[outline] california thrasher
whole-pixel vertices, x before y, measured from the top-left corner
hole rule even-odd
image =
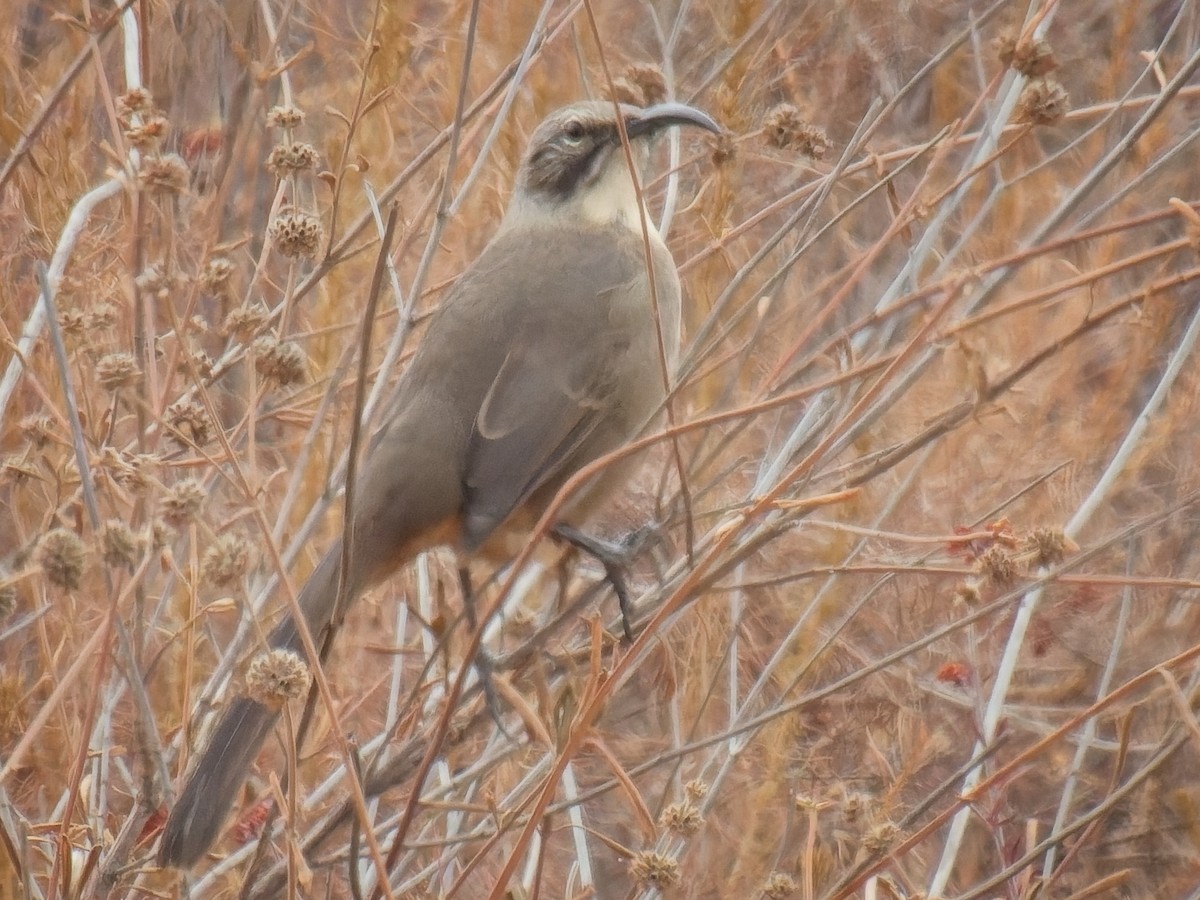
[[[508,207],[495,235],[439,308],[402,379],[394,411],[366,455],[357,490],[347,591],[351,598],[381,580],[422,550],[446,543],[468,553],[485,552],[536,523],[565,481],[583,466],[627,442],[653,419],[664,399],[658,327],[670,366],[679,346],[680,290],[675,263],[653,225],[647,224],[652,266],[646,264],[641,210],[621,140],[616,107],[609,102],[582,102],[554,112],[533,133]],[[158,855],[164,866],[192,866],[211,845],[278,713],[248,698],[238,696],[224,711],[166,822]],[[634,158],[641,167],[648,158],[648,138],[667,126],[690,125],[720,132],[710,116],[683,104],[667,103],[643,109],[625,105],[618,108]],[[338,541],[305,582],[297,600],[318,645],[335,612],[341,553]],[[609,471],[564,508],[563,519],[574,522],[620,479]],[[268,636],[271,647],[300,648],[295,622],[288,616]],[[648,271],[654,274],[657,326]]]

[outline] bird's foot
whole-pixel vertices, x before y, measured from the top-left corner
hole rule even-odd
[[[632,624],[632,601],[625,577],[636,555],[650,533],[649,529],[644,528],[633,531],[620,542],[610,542],[585,534],[571,526],[560,524],[553,529],[553,535],[597,560],[604,570],[606,579],[612,587],[617,597],[621,614],[623,631],[626,641],[631,643],[634,639]]]
[[[493,674],[494,668],[492,656],[483,645],[481,634],[479,645],[474,658],[471,662],[475,669],[488,711],[502,733],[512,742],[513,738],[504,724],[499,696],[496,690]],[[463,596],[464,609],[468,626],[472,635],[485,626],[487,622],[479,622],[476,611],[475,597],[467,568],[460,565],[459,572],[460,586]]]

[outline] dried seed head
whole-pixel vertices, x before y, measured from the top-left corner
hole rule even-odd
[[[136,493],[141,493],[149,486],[152,472],[162,460],[154,454],[123,454],[110,447],[106,447],[102,453],[101,465],[108,475],[118,484]]]
[[[978,562],[978,567],[981,574],[994,583],[1001,586],[1009,584],[1014,580],[1016,573],[1016,566],[1010,553],[1002,548],[994,546],[983,553]]]
[[[145,115],[150,113],[154,110],[153,98],[149,91],[144,88],[134,88],[117,98],[117,115],[127,120],[131,115]]]
[[[662,890],[678,883],[682,878],[677,860],[668,855],[652,851],[643,851],[636,854],[630,864],[630,874],[640,887],[652,887]]]
[[[1054,565],[1062,561],[1069,552],[1074,552],[1078,550],[1078,546],[1068,539],[1062,529],[1052,528],[1037,528],[1025,540],[1023,549],[1032,556],[1033,565],[1039,568]]]
[[[763,133],[767,144],[775,149],[795,151],[814,159],[821,159],[829,149],[829,141],[823,130],[805,121],[798,109],[790,104],[781,104],[773,109],[764,120]]]
[[[42,538],[37,551],[37,560],[47,578],[51,583],[69,590],[79,588],[84,568],[85,547],[81,539],[72,531],[59,527],[49,532]]]
[[[290,213],[279,216],[270,223],[269,230],[270,237],[280,253],[289,258],[310,258],[316,255],[323,236],[323,230],[319,220],[315,217],[306,213]]]
[[[884,852],[892,846],[899,832],[898,826],[889,821],[881,821],[872,826],[863,836],[862,840],[863,846],[870,854],[874,855]]]
[[[267,115],[267,126],[288,129],[297,127],[302,123],[305,115],[301,110],[293,106],[286,106],[280,105],[272,108]]]
[[[172,194],[179,193],[186,189],[190,179],[190,171],[185,161],[177,154],[167,154],[159,156],[144,156],[138,172],[138,179],[143,189],[150,193]]]
[[[1036,126],[1057,124],[1070,109],[1068,93],[1059,82],[1053,79],[1044,78],[1029,82],[1019,98],[1016,114],[1017,121],[1029,123]]]
[[[158,147],[169,131],[169,124],[166,118],[158,115],[151,115],[138,124],[131,124],[124,129],[124,137],[135,147],[143,151],[152,151]]]
[[[1041,77],[1059,67],[1048,42],[1043,38],[1038,37],[1021,40],[1012,29],[1003,31],[996,39],[994,45],[998,57],[1002,64],[1015,70],[1026,77]]]
[[[790,875],[780,872],[773,872],[764,882],[762,888],[762,896],[768,900],[783,900],[794,895],[799,892],[799,885]]]
[[[709,784],[698,779],[694,779],[685,785],[685,795],[692,803],[697,803],[707,795],[709,790]]]
[[[243,577],[249,566],[250,544],[240,535],[233,533],[225,533],[218,536],[205,552],[201,568],[203,582],[221,587],[233,584]]]
[[[180,399],[167,408],[165,418],[170,427],[172,437],[182,445],[187,446],[185,438],[189,438],[194,445],[201,446],[207,443],[210,437],[210,429],[208,416],[202,404],[196,400]]]
[[[641,105],[650,106],[663,102],[668,95],[666,79],[661,68],[651,64],[635,64],[628,67],[625,72],[625,78],[637,88],[641,96]]]
[[[54,422],[49,416],[41,415],[32,415],[24,418],[19,424],[20,430],[30,444],[36,449],[42,449],[52,440],[54,433]]]
[[[315,147],[302,141],[275,145],[271,150],[266,163],[268,170],[277,177],[281,178],[296,172],[314,169],[319,161],[319,156]]]
[[[310,682],[310,673],[304,660],[293,651],[279,648],[270,650],[255,657],[250,664],[246,677],[247,693],[251,699],[273,709],[279,709],[290,699],[297,699],[303,696]]]
[[[306,378],[307,358],[297,343],[289,341],[281,342],[270,336],[265,336],[254,341],[255,361],[256,370],[266,379],[274,382],[283,387],[301,382]]]
[[[199,277],[201,288],[205,293],[215,296],[221,296],[227,293],[230,280],[234,270],[234,264],[226,257],[214,257],[209,259]]]
[[[260,303],[252,303],[237,308],[229,312],[222,325],[222,333],[227,336],[234,336],[243,342],[253,337],[268,318],[268,310]]]
[[[141,539],[121,520],[110,520],[105,524],[101,533],[101,545],[104,563],[112,568],[128,567],[132,568],[140,555]]]
[[[141,371],[133,355],[125,352],[118,352],[105,355],[96,363],[96,371],[99,382],[106,390],[113,391],[136,384],[141,376]]]
[[[206,491],[200,482],[194,479],[185,479],[171,487],[161,501],[161,511],[164,519],[173,526],[179,527],[191,521],[199,512],[206,496]]]
[[[693,834],[703,825],[703,818],[698,808],[692,802],[686,801],[681,803],[672,804],[665,808],[659,820],[661,826],[675,833],[686,836]]]

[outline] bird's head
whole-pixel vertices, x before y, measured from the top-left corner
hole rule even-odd
[[[520,170],[514,204],[524,211],[531,207],[545,213],[567,211],[599,223],[618,219],[631,227],[640,228],[636,197],[621,142],[617,107],[610,101],[586,101],[567,106],[551,114],[534,131]],[[667,127],[691,125],[719,134],[721,129],[713,119],[701,111],[681,103],[668,102],[644,108],[621,104],[618,110],[639,168],[647,157],[650,139]]]

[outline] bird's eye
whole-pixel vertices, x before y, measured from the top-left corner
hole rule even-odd
[[[581,141],[585,134],[585,129],[583,123],[578,120],[573,119],[565,123],[563,130],[564,135],[567,140],[572,143],[577,143]]]

